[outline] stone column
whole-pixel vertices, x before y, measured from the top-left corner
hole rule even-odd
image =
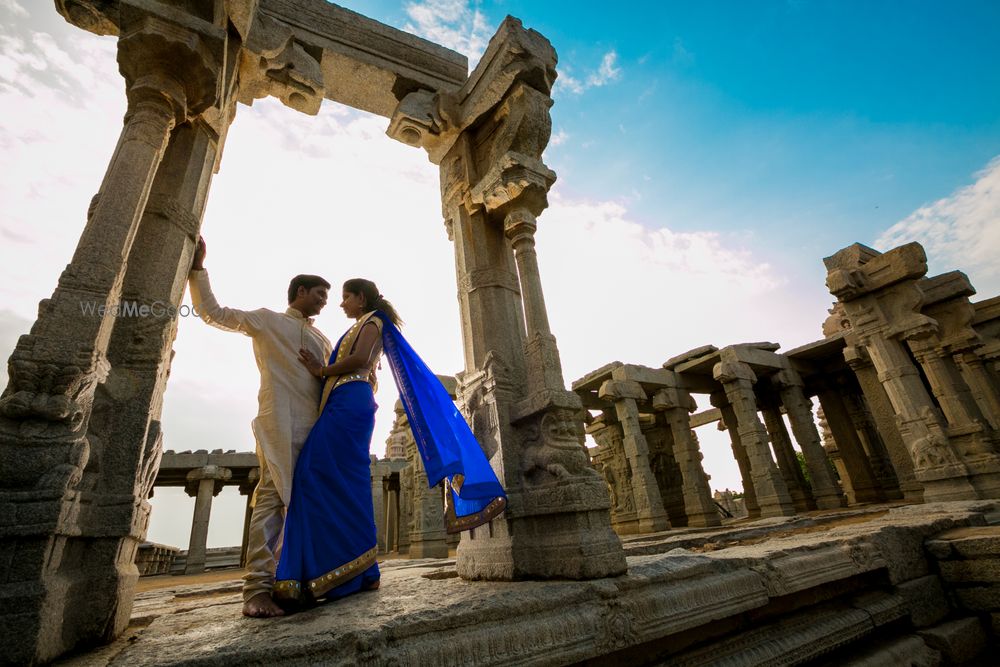
[[[441,121],[438,135],[420,138],[441,171],[443,211],[450,237],[454,240],[466,366],[460,380],[459,400],[476,436],[509,496],[505,513],[460,541],[456,568],[465,579],[598,578],[624,573],[626,565],[620,542],[610,526],[608,489],[590,463],[584,445],[580,398],[565,389],[556,341],[549,330],[533,242],[537,218],[547,206],[547,192],[556,176],[540,159],[551,132],[550,105],[557,57],[548,40],[509,17],[498,30],[460,96],[444,94],[430,114]]]
[[[605,410],[587,429],[587,433],[591,434],[598,445],[597,461],[600,473],[604,478],[610,493],[611,521],[615,531],[620,535],[636,533],[637,529],[634,495],[632,489],[627,458],[625,454],[621,426],[609,411]]]
[[[385,509],[383,475],[376,455],[370,455],[371,485],[373,504],[373,514],[375,519],[377,544],[381,552],[385,552]]]
[[[868,460],[876,482],[886,500],[899,500],[903,498],[896,475],[886,448],[874,423],[873,418],[863,396],[857,391],[852,391],[854,382],[845,382],[845,377],[841,376],[839,384],[843,401]]]
[[[669,428],[672,437],[674,457],[680,469],[683,481],[684,502],[689,526],[721,526],[721,519],[713,501],[708,476],[704,470],[701,462],[703,458],[696,435],[690,427],[690,413],[696,409],[696,405],[689,392],[676,388],[666,388],[658,391],[653,397],[653,408],[661,412]]]
[[[247,481],[239,486],[239,491],[241,495],[247,496],[241,543],[240,566],[246,567],[247,554],[248,548],[250,520],[252,516],[254,493],[260,477],[260,468],[254,468],[249,471]]]
[[[816,509],[815,501],[809,492],[789,435],[776,402],[760,406],[766,430],[770,438],[779,470],[797,511],[806,512],[812,509]]]
[[[394,488],[389,488],[386,493],[385,512],[385,550],[388,554],[396,550],[398,553],[399,543],[399,533],[400,531],[398,519],[399,515],[398,508],[398,497],[397,492]]]
[[[44,301],[30,335],[22,336],[10,360],[10,384],[0,400],[0,494],[15,518],[2,548],[17,554],[14,571],[0,565],[0,598],[9,586],[33,591],[19,603],[16,616],[0,611],[0,622],[17,640],[0,648],[0,661],[25,662],[49,660],[80,642],[108,641],[127,626],[137,574],[134,554],[145,533],[149,510],[145,500],[158,462],[159,424],[138,415],[142,433],[106,448],[98,435],[88,433],[100,383],[108,393],[127,389],[109,379],[109,345],[116,319],[125,314],[121,298],[126,269],[151,188],[173,127],[215,105],[226,31],[196,20],[177,25],[170,17],[150,14],[131,5],[120,9],[118,62],[127,85],[128,109],[120,138],[99,190],[92,203],[78,246],[51,299]]]
[[[778,388],[780,399],[786,410],[793,434],[803,453],[809,473],[813,496],[818,509],[830,509],[846,506],[846,500],[837,483],[829,460],[824,450],[812,413],[812,403],[805,394],[801,377],[795,371],[789,369],[777,373],[771,380]]]
[[[409,558],[444,558],[448,556],[448,548],[445,537],[442,496],[438,486],[430,487],[425,469],[414,439],[411,435],[406,441],[406,457],[411,467],[413,477],[412,484],[412,496],[410,502],[413,514],[410,526],[402,526],[400,530],[409,530]]]
[[[722,361],[713,367],[713,377],[723,385],[729,404],[733,410],[740,439],[746,450],[757,501],[763,517],[795,515],[795,509],[784,482],[779,473],[771,456],[767,433],[758,416],[753,387],[756,377],[749,365],[726,357],[726,350],[721,350]]]
[[[655,532],[669,529],[669,523],[662,502],[661,494],[650,466],[648,446],[645,438],[642,433],[636,399],[645,400],[646,396],[638,382],[612,379],[604,382],[599,391],[599,398],[614,401],[615,411],[622,428],[624,452],[631,471],[631,485],[635,507],[638,532]]]
[[[916,478],[923,485],[925,502],[977,499],[977,493],[969,479],[969,472],[961,457],[948,440],[947,426],[939,409],[930,396],[904,342],[934,335],[939,327],[934,320],[919,312],[925,296],[915,281],[927,273],[926,256],[919,244],[910,243],[883,254],[856,243],[825,259],[828,289],[842,302],[858,345],[864,347],[875,369],[896,415],[900,435],[910,452]]]
[[[722,415],[719,425],[720,429],[726,430],[730,437],[733,454],[739,468],[743,485],[744,503],[747,510],[748,518],[759,518],[761,514],[760,506],[757,500],[750,461],[738,430],[738,421],[734,410],[723,391],[710,394],[710,401],[713,406],[719,409]]]
[[[836,384],[828,384],[819,389],[818,397],[823,409],[825,417],[836,442],[846,475],[849,479],[857,503],[878,502],[885,499],[876,481],[866,453]]]
[[[956,358],[959,362],[962,374],[979,405],[983,416],[994,430],[1000,430],[1000,388],[994,380],[987,368],[983,359],[976,350],[964,350],[956,353]]]
[[[185,489],[188,495],[196,498],[185,570],[185,574],[193,574],[205,572],[207,539],[213,497],[219,494],[227,481],[232,478],[232,470],[214,465],[208,465],[188,473]]]
[[[844,357],[856,377],[875,423],[876,427],[890,459],[904,499],[910,502],[923,502],[923,487],[916,479],[910,453],[901,437],[892,405],[865,349],[857,344],[852,334],[847,336],[848,344],[844,351]]]

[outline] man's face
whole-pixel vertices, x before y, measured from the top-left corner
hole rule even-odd
[[[298,288],[298,299],[300,306],[299,310],[307,317],[318,315],[326,304],[328,299],[328,288],[321,286],[318,286],[308,289],[302,287]]]

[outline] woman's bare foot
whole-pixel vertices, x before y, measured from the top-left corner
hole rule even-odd
[[[244,616],[255,618],[267,618],[280,616],[284,616],[285,612],[274,602],[269,593],[265,592],[261,592],[251,598],[244,603],[243,612]]]
[[[381,580],[377,579],[373,581],[362,586],[362,591],[373,591],[378,589],[380,585],[380,581]]]

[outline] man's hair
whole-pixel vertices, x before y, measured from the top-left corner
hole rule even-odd
[[[304,287],[307,291],[319,285],[328,289],[332,286],[326,280],[319,276],[306,274],[301,274],[294,277],[291,281],[288,288],[288,304],[292,303],[296,298],[299,287]]]

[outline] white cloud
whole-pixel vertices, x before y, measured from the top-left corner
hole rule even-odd
[[[616,52],[612,50],[605,53],[598,68],[585,75],[582,79],[574,76],[572,68],[568,66],[560,67],[553,94],[557,94],[561,90],[565,90],[577,96],[592,88],[604,86],[621,78],[622,74],[622,69],[616,65],[618,56]]]
[[[1000,155],[989,162],[984,169],[975,174],[975,182],[958,189],[948,196],[921,207],[880,235],[875,243],[878,249],[885,250],[913,241],[921,242],[928,255],[931,274],[958,269],[966,272],[982,297],[990,297],[1000,293],[1000,223]]]
[[[16,0],[0,0],[0,8],[10,13],[19,18],[29,18],[29,12]]]
[[[554,147],[559,146],[565,143],[570,137],[570,135],[562,129],[560,129],[553,133],[550,138],[549,145]]]
[[[474,67],[485,50],[494,31],[486,17],[478,7],[474,7],[466,0],[427,0],[407,4],[405,10],[411,21],[404,26],[404,30],[418,35],[441,45],[459,52],[469,58],[470,67]]]

